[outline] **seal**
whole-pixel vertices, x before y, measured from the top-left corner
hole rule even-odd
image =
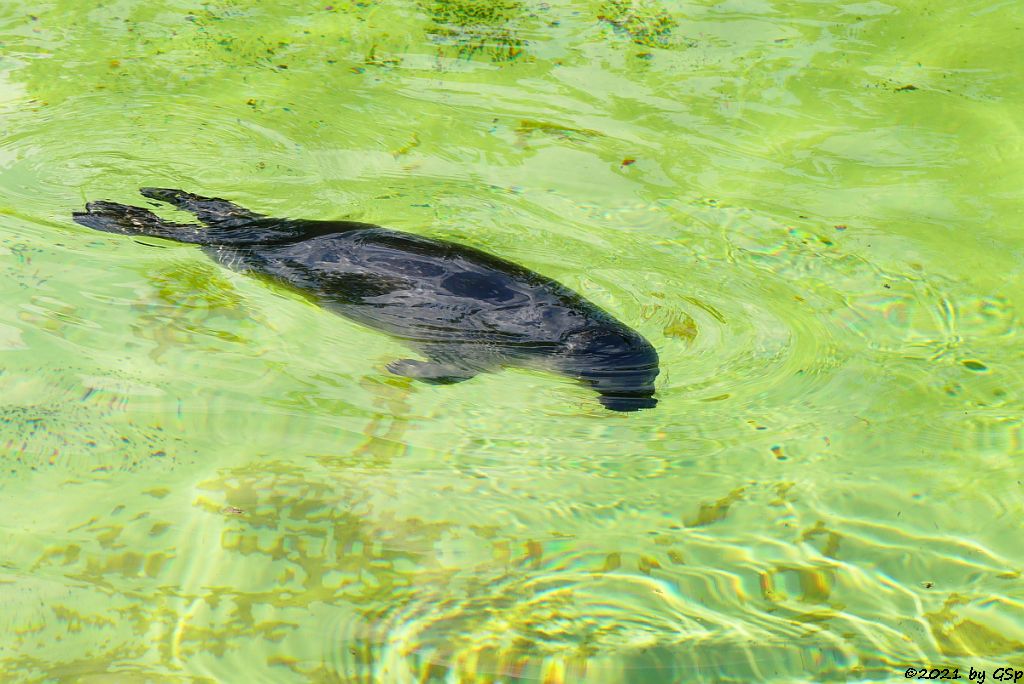
[[[203,197],[175,189],[141,188],[142,195],[194,214],[202,225],[167,221],[145,208],[98,200],[72,215],[75,222],[100,231],[129,235],[142,235],[201,245],[210,258],[233,270],[262,275],[297,290],[334,313],[399,338],[427,360],[397,359],[386,366],[391,373],[431,384],[452,384],[507,367],[541,368],[573,378],[596,390],[600,404],[613,411],[633,411],[656,406],[654,382],[659,372],[658,353],[645,338],[569,288],[517,264],[465,245],[414,235],[360,222],[272,218],[252,212],[223,199]]]

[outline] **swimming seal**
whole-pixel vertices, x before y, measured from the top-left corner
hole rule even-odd
[[[401,359],[387,365],[389,372],[433,384],[453,384],[502,367],[544,368],[578,380],[598,391],[600,404],[614,411],[632,411],[656,406],[654,381],[660,370],[657,352],[645,338],[575,292],[531,270],[470,247],[357,222],[281,219],[256,214],[223,199],[203,197],[175,189],[141,188],[141,195],[193,213],[203,225],[168,222],[145,208],[104,201],[88,202],[85,212],[74,212],[73,219],[79,224],[104,232],[155,237],[200,245],[213,260],[235,270],[264,275],[299,290],[330,311],[400,338],[428,360]]]

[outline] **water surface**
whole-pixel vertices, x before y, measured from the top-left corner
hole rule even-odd
[[[47,682],[619,682],[898,681],[908,666],[995,667],[1024,662],[1021,325],[1024,62],[1024,14],[1017,2],[722,2],[463,0],[312,2],[8,0],[0,6],[0,522],[0,666],[6,681]],[[387,374],[385,364],[409,353],[397,341],[323,311],[288,292],[215,266],[194,246],[96,233],[71,223],[70,213],[94,198],[139,203],[138,186],[165,186],[225,197],[267,215],[366,221],[479,247],[562,281],[647,336],[663,358],[657,409],[625,415],[602,410],[589,391],[555,375],[513,370],[449,387],[427,387]]]

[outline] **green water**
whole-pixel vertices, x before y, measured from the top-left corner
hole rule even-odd
[[[721,2],[466,0],[314,2],[5,0],[0,8],[0,679],[5,682],[901,682],[907,667],[993,668],[1024,663],[1024,359],[1021,322],[1024,197],[1024,7],[1018,2]],[[477,246],[562,281],[646,335],[662,355],[658,408],[630,415],[604,411],[585,388],[544,372],[506,371],[448,387],[422,386],[387,374],[385,363],[409,354],[397,341],[325,312],[289,293],[216,266],[193,246],[97,233],[70,222],[70,213],[96,198],[141,204],[136,188],[150,184],[222,196],[267,215],[361,220]]]

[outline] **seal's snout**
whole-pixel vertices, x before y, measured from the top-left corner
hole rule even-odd
[[[603,329],[583,331],[574,335],[570,342],[571,356],[576,367],[577,376],[599,394],[599,402],[610,410],[627,412],[656,407],[655,381],[659,373],[659,361],[658,354],[650,343],[640,335],[630,330]]]
[[[653,408],[657,405],[658,401],[652,396],[653,392],[650,394],[639,393],[633,394],[626,393],[614,394],[601,394],[598,399],[603,406],[611,410],[621,412],[632,412],[644,409]]]
[[[648,408],[654,408],[658,401],[654,398],[655,390],[654,383],[659,371],[657,365],[638,368],[622,368],[610,370],[591,371],[583,375],[583,380],[599,393],[599,400],[602,405],[611,410],[626,412],[630,412]]]

